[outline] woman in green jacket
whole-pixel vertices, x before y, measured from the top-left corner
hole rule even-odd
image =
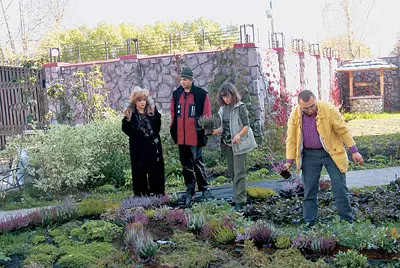
[[[241,98],[239,93],[235,86],[229,83],[225,83],[221,87],[218,93],[219,114],[221,121],[221,127],[213,131],[213,134],[221,134],[221,152],[225,157],[229,174],[233,183],[233,187],[235,206],[235,210],[240,210],[246,202],[246,156],[248,152],[257,147],[249,122],[248,111],[244,103],[241,102]]]

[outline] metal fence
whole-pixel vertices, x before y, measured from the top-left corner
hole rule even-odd
[[[57,60],[64,62],[83,62],[97,60],[104,60],[118,58],[124,55],[136,54],[151,55],[169,54],[181,52],[200,51],[221,48],[231,47],[240,40],[240,32],[237,28],[229,30],[213,32],[203,31],[195,34],[159,36],[149,36],[142,34],[135,38],[130,38],[121,43],[113,43],[107,42],[88,44],[64,44],[59,47],[60,54]],[[54,61],[50,54],[50,62]]]

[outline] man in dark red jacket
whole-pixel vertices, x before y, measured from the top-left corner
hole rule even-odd
[[[203,192],[203,196],[210,195],[210,191],[207,184],[205,169],[202,158],[202,147],[206,145],[207,139],[203,130],[199,130],[198,120],[202,115],[211,116],[211,109],[209,96],[207,91],[194,85],[193,82],[193,71],[188,67],[182,68],[180,76],[181,80],[181,86],[174,90],[170,105],[171,123],[170,127],[172,139],[178,144],[179,148],[180,161],[183,168],[183,172],[186,188],[186,205],[190,207],[193,201],[193,197],[195,193],[195,182],[197,179],[198,190]]]

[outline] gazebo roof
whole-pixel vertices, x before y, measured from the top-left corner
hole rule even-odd
[[[336,69],[337,72],[344,72],[361,71],[382,70],[393,70],[397,69],[397,66],[389,63],[381,59],[364,59],[362,60],[353,60],[341,66]]]

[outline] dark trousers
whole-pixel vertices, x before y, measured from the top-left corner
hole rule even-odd
[[[180,161],[182,165],[183,170],[183,174],[186,187],[187,194],[193,196],[195,193],[195,183],[197,180],[198,190],[203,191],[207,188],[208,184],[206,178],[205,165],[204,167],[202,156],[202,147],[200,146],[179,145],[179,151]]]
[[[135,196],[141,196],[154,194],[155,195],[161,195],[165,194],[165,186],[164,169],[164,165],[163,161],[153,163],[155,164],[150,167],[142,166],[141,164],[132,166],[132,183],[133,191]]]
[[[308,149],[304,149],[303,152],[302,175],[304,183],[304,193],[303,214],[305,222],[310,223],[314,223],[316,220],[318,212],[318,205],[317,196],[319,188],[319,183],[322,167],[324,165],[328,172],[332,185],[333,194],[340,218],[349,222],[353,222],[353,215],[350,203],[345,173],[340,172],[330,155],[323,149],[318,150]]]

